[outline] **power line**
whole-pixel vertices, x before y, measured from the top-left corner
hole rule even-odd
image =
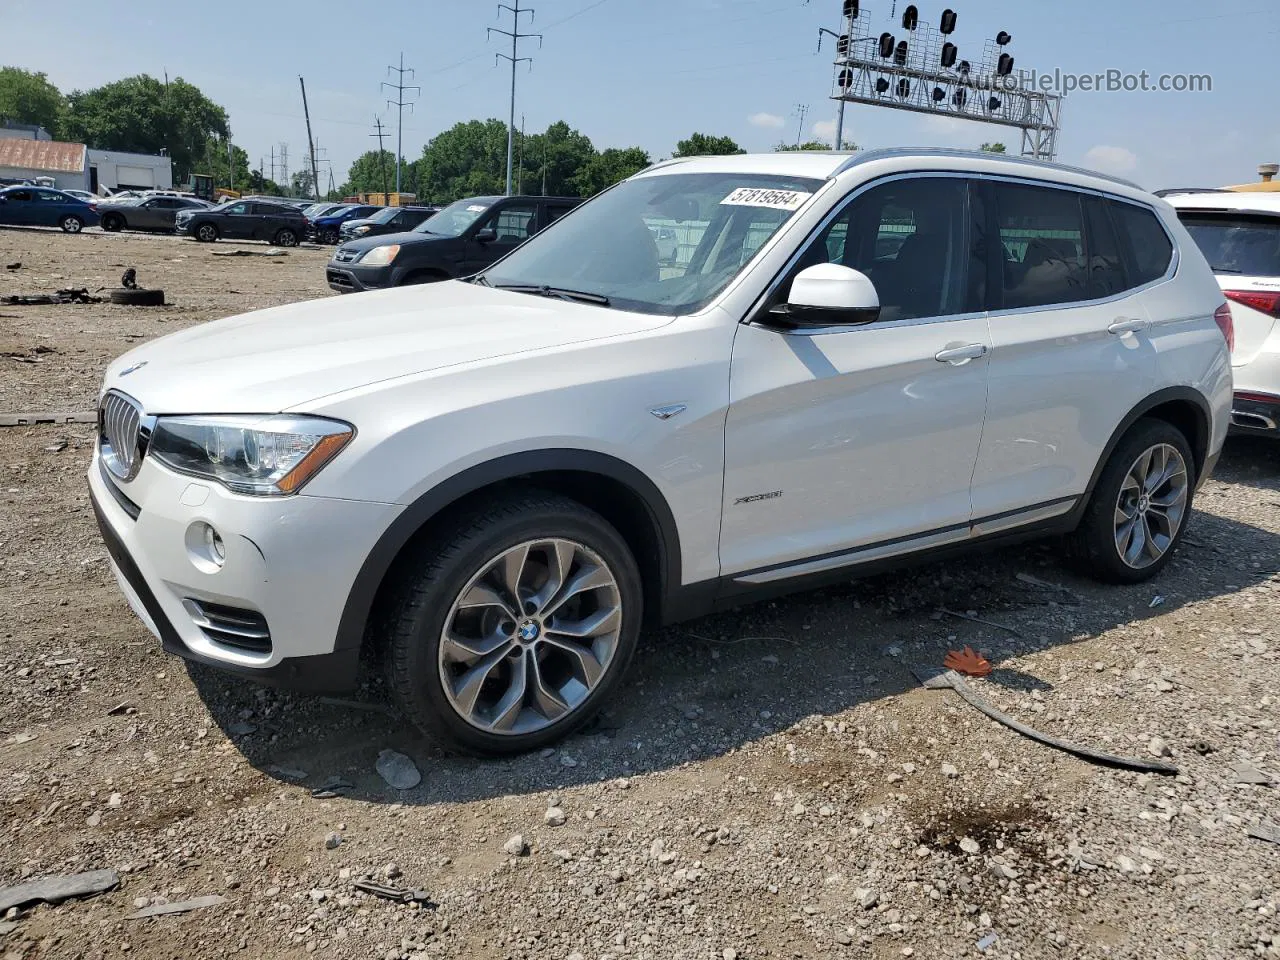
[[[378,139],[379,145],[378,152],[381,175],[382,189],[385,201],[388,187],[385,160],[385,151],[383,147],[383,141],[384,135],[382,122],[380,117],[375,117],[375,123],[376,133],[369,135]]]
[[[520,8],[520,0],[515,0],[515,6],[499,3],[500,15],[503,9],[512,13],[512,30],[508,31],[493,27],[487,28],[487,37],[495,33],[510,37],[512,54],[495,53],[495,66],[500,59],[505,59],[511,62],[511,94],[506,169],[506,196],[512,195],[513,185],[513,166],[515,131],[516,69],[519,62],[528,62],[532,68],[532,58],[519,56],[519,42],[523,39],[537,38],[541,47],[543,36],[539,34],[520,32],[520,17],[522,13],[527,13],[532,21],[535,11],[531,8]]]
[[[399,67],[392,65],[387,68],[389,76],[394,70],[398,75],[397,83],[383,82],[382,86],[397,91],[397,100],[387,100],[388,106],[395,105],[398,109],[397,138],[396,169],[396,190],[398,195],[401,191],[401,169],[403,118],[403,108],[408,105],[413,113],[414,101],[405,101],[405,90],[411,90],[421,95],[421,88],[413,85],[405,85],[404,80],[406,73],[414,78],[414,69],[403,67],[403,53],[401,52],[399,62]]]

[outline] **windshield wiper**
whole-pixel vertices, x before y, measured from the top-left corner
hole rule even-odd
[[[479,285],[482,285],[490,288],[492,285],[483,274],[478,274],[470,278],[468,282]]]
[[[599,294],[589,292],[539,285],[499,284],[496,289],[536,295],[551,298],[557,298],[568,301],[586,303],[607,307],[611,302],[609,297]]]

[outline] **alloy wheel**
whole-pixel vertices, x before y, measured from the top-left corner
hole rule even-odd
[[[1189,498],[1189,478],[1187,466],[1180,451],[1170,444],[1160,443],[1143,452],[1131,466],[1122,483],[1114,515],[1116,548],[1123,562],[1132,569],[1143,569],[1159,561],[1170,549],[1185,519]]]
[[[616,576],[598,554],[579,542],[556,538],[528,541],[508,549],[484,563],[457,596],[445,620],[439,644],[439,675],[449,704],[466,723],[488,733],[514,736],[538,731],[564,719],[581,707],[605,676],[614,660],[623,621],[621,597]]]
[[[82,222],[77,218],[72,216],[64,219],[62,223],[62,227],[65,232],[74,234],[80,232],[83,226]]]

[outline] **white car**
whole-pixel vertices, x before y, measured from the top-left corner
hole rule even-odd
[[[1232,424],[1236,433],[1280,437],[1280,193],[1259,193],[1218,191],[1174,196],[1169,201],[1211,265],[1228,300],[1234,321],[1235,340],[1232,355],[1235,389]]]
[[[351,687],[362,650],[379,649],[400,707],[421,728],[479,753],[541,747],[581,725],[619,685],[642,628],[948,551],[1031,536],[1065,534],[1085,568],[1104,580],[1134,584],[1160,572],[1182,536],[1197,485],[1211,472],[1228,430],[1232,383],[1225,337],[1231,319],[1209,268],[1168,205],[1127,183],[1068,168],[970,153],[924,152],[703,157],[660,163],[591,200],[472,279],[300,303],[210,323],[143,345],[109,366],[101,399],[99,446],[88,477],[100,524],[127,600],[170,652],[245,676],[312,690]],[[649,221],[677,221],[697,245],[680,268],[663,267]]]

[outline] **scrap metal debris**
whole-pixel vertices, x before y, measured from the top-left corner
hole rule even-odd
[[[0,889],[0,912],[38,902],[58,904],[70,899],[92,896],[111,890],[119,884],[119,874],[114,870],[100,870],[73,875],[52,877]]]
[[[265,250],[236,249],[223,251],[214,251],[212,255],[222,257],[280,257],[287,256],[288,252],[282,249],[276,248],[269,248]]]
[[[128,289],[138,289],[138,285],[136,280],[137,272],[135,267],[128,267],[125,271],[121,279],[121,287]]]
[[[6,265],[6,270],[16,270],[21,269],[22,265],[22,261],[18,261]]]
[[[20,412],[16,413],[0,413],[0,427],[23,427],[44,424],[97,423],[98,418],[96,412],[78,412],[72,413],[38,412],[33,413]]]
[[[1239,762],[1231,767],[1238,784],[1269,786],[1273,785],[1275,781],[1270,775],[1247,762]]]
[[[0,297],[0,304],[19,306],[75,304],[94,304],[103,302],[103,298],[91,295],[86,288],[69,288],[59,290],[52,294],[12,295]]]
[[[1022,637],[1023,635],[1020,631],[1013,627],[973,615],[957,612],[944,607],[939,609],[939,613],[956,618],[997,628],[1008,632],[1015,636]]]
[[[990,675],[992,671],[992,667],[989,661],[967,645],[960,651],[949,651],[944,658],[944,666],[950,669],[969,676],[981,678]]]
[[[972,706],[991,719],[1033,740],[1090,761],[1110,766],[1175,776],[1179,769],[1171,764],[1122,757],[1084,747],[1047,735],[1024,724],[994,707],[973,691],[959,674],[952,670],[941,670],[926,665],[912,669],[918,680],[928,689],[951,689]]]
[[[1248,829],[1248,837],[1280,845],[1280,826],[1268,823],[1264,823]]]
[[[133,920],[143,919],[158,916],[183,913],[218,905],[225,902],[225,898],[218,895],[210,895],[186,901],[175,902],[150,906],[129,915],[124,919]]]
[[[1015,578],[1022,583],[1043,589],[1055,591],[1076,601],[1081,599],[1079,595],[1065,586],[1038,578],[1029,574],[1018,572]]]
[[[352,885],[357,889],[369,894],[398,903],[406,904],[411,903],[419,903],[430,909],[434,909],[436,904],[431,901],[429,893],[424,890],[412,890],[399,888],[364,880],[356,880]]]

